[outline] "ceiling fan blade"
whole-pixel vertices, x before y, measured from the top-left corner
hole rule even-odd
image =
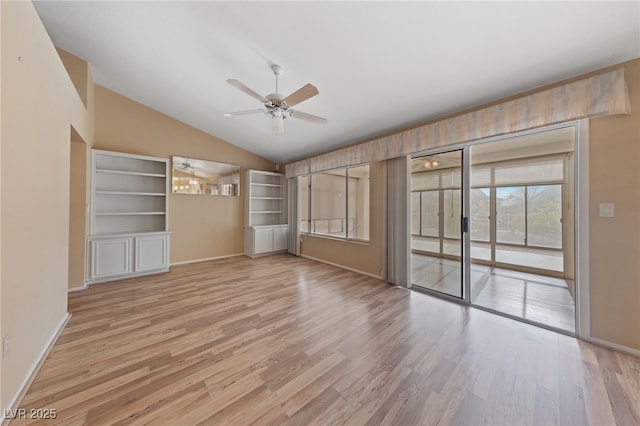
[[[307,84],[282,100],[289,106],[293,106],[306,100],[320,93],[317,88],[311,84]]]
[[[284,117],[282,116],[274,116],[272,119],[272,127],[273,133],[277,135],[285,133],[284,132]]]
[[[321,117],[306,113],[300,111],[294,110],[292,116],[292,117],[304,120],[309,122],[321,124],[325,124],[329,121],[326,119]]]
[[[270,101],[256,92],[249,88],[239,81],[235,79],[228,79],[227,82],[231,85],[237,88],[247,94],[262,102],[270,103]]]
[[[238,111],[236,112],[224,113],[225,118],[226,117],[231,117],[247,115],[255,114],[260,113],[264,113],[265,111],[266,110],[258,109],[254,109],[252,110]]]

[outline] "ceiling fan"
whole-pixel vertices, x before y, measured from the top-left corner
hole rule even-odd
[[[284,134],[284,119],[291,117],[301,119],[312,123],[327,124],[327,119],[292,109],[291,107],[296,105],[320,93],[317,88],[311,84],[307,84],[288,96],[284,97],[278,93],[278,77],[283,74],[283,69],[278,65],[272,65],[271,69],[275,75],[276,79],[276,92],[263,97],[236,79],[228,79],[227,82],[233,86],[263,103],[265,109],[257,109],[227,113],[224,114],[225,117],[231,117],[261,113],[263,113],[272,117],[272,126],[274,134]]]

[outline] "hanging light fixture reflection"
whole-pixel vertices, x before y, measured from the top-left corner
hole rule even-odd
[[[427,169],[438,167],[440,164],[438,160],[434,157],[426,160],[423,165],[424,168]]]

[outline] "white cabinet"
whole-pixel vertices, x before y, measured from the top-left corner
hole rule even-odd
[[[273,251],[273,228],[268,227],[266,228],[251,228],[253,231],[253,235],[254,247],[253,254],[260,254],[267,253]]]
[[[169,257],[169,245],[168,247],[169,238],[169,234],[156,234],[152,235],[143,235],[135,237],[135,255],[134,272],[143,272],[167,269]]]
[[[273,226],[273,251],[280,251],[287,250],[288,238],[287,239],[288,233],[288,225],[283,226]]]
[[[245,254],[250,257],[255,257],[261,255],[284,251],[287,249],[287,243],[288,225],[264,225],[266,226],[245,227]]]
[[[92,280],[100,280],[109,279],[110,277],[128,274],[132,273],[132,267],[131,256],[132,258],[131,245],[132,239],[128,237],[118,237],[93,239],[89,238],[89,254],[91,262],[90,267],[90,276]]]
[[[90,265],[88,282],[92,283],[157,272],[163,272],[168,270],[169,249],[169,233],[164,233],[142,234],[129,234],[117,236],[89,236],[88,240],[89,244],[88,252]]]
[[[92,283],[142,274],[166,271],[169,267],[168,201],[169,177],[168,159],[100,150],[92,150],[91,208],[91,230],[88,240],[88,260],[89,264],[87,282]]]
[[[252,257],[286,250],[288,228],[285,213],[285,193],[284,178],[283,174],[254,170],[247,170],[245,178],[245,245],[245,255]]]

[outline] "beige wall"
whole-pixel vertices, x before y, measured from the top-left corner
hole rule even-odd
[[[71,133],[70,181],[69,226],[69,278],[68,287],[75,289],[84,287],[86,260],[86,237],[88,233],[90,215],[88,209],[88,201],[90,197],[90,170],[91,146],[93,142],[94,126],[94,84],[89,65],[87,62],[61,49],[55,48],[59,55],[76,91],[86,107],[86,113],[81,109],[75,113],[86,114],[88,129],[84,132],[92,137],[86,141],[72,126]]]
[[[591,120],[590,127],[589,165],[590,171],[589,188],[590,210],[590,260],[591,332],[592,336],[640,351],[640,59],[625,64],[625,77],[630,91],[632,115],[604,117]],[[599,218],[598,213],[598,203],[615,203],[615,218]]]
[[[88,94],[88,89],[91,84],[89,72],[89,67],[87,62],[61,49],[56,48],[66,70],[70,77],[73,84],[85,107],[87,106]]]
[[[91,140],[91,121],[31,2],[1,2],[1,74],[2,124],[1,167],[1,221],[0,242],[2,249],[0,262],[1,336],[11,336],[11,351],[2,359],[1,404],[4,409],[29,374],[58,326],[66,317],[68,276],[70,144],[72,125],[84,140]]]
[[[590,175],[589,179],[590,217],[589,227],[590,237],[590,289],[591,335],[596,338],[640,352],[640,254],[640,159],[640,59],[629,62],[551,85],[444,117],[439,119],[448,118],[529,94],[595,74],[623,67],[630,92],[633,111],[631,115],[596,118],[590,121]],[[374,178],[373,169],[371,186],[372,242],[366,245],[303,235],[302,254],[377,275],[382,271],[384,255],[381,240],[382,213],[384,208],[382,197],[383,187],[381,177]],[[602,202],[615,202],[615,218],[598,218],[598,205]]]
[[[273,170],[274,164],[264,159],[196,129],[102,87],[96,85],[96,124],[94,148],[169,158],[174,155],[237,164],[243,169]],[[181,194],[171,194],[169,202],[169,216],[171,236],[171,263],[182,262],[243,253],[244,197],[212,197]]]
[[[0,5],[0,202],[2,199],[2,145],[3,131],[2,124],[3,119],[2,95],[1,97],[3,83],[2,60],[1,55],[3,42],[2,41],[3,37],[2,24],[2,5]],[[2,209],[0,204],[0,358],[2,355],[2,321],[2,263],[2,239],[1,237]],[[3,372],[2,363],[0,360],[0,409],[6,408],[4,396],[2,382]]]
[[[319,259],[377,276],[383,276],[384,255],[383,251],[384,225],[383,221],[384,203],[384,194],[382,189],[384,185],[383,162],[373,162],[370,168],[370,241],[366,243],[354,242],[302,234],[301,255]]]
[[[78,140],[73,134],[75,132],[72,128],[72,139],[70,143],[70,185],[69,220],[69,231],[68,288],[82,288],[85,284],[85,262],[87,201],[86,191],[87,179],[87,146],[82,140]]]

